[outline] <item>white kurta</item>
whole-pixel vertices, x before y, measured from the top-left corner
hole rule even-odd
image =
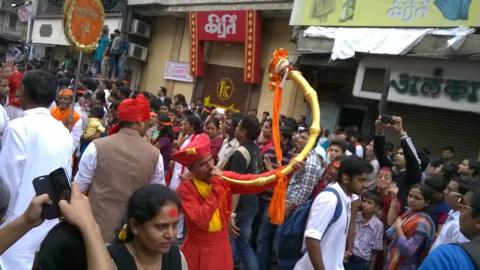
[[[175,191],[176,191],[181,182],[180,180],[180,176],[184,173],[186,168],[181,164],[177,162],[174,162],[174,167],[171,180],[170,183],[169,188]],[[194,137],[196,135],[188,135],[188,136],[184,141],[180,147],[180,150],[183,150],[191,141]]]
[[[2,136],[5,130],[9,123],[9,118],[4,107],[0,104],[0,144],[1,142]],[[0,148],[1,150],[1,146]]]
[[[20,216],[26,209],[35,195],[32,180],[37,177],[46,175],[60,167],[65,168],[69,174],[71,173],[72,145],[72,137],[62,124],[51,116],[50,111],[46,108],[36,108],[24,111],[24,117],[11,121],[3,136],[2,147],[0,154],[0,175],[8,186],[11,193],[11,197],[5,224]],[[0,265],[3,270],[31,270],[35,252],[44,237],[53,226],[58,223],[58,219],[47,221],[30,231],[18,241],[0,257]]]

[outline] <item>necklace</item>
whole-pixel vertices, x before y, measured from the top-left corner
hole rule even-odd
[[[153,265],[153,268],[150,268],[145,265],[145,264],[140,261],[140,257],[136,249],[134,247],[132,248],[134,252],[135,261],[139,263],[137,264],[140,264],[142,268],[142,270],[159,270],[161,269],[162,257],[160,257],[159,261]]]

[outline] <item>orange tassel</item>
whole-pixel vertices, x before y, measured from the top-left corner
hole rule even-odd
[[[283,156],[280,139],[280,121],[279,117],[282,98],[282,93],[281,80],[280,76],[271,74],[271,81],[270,86],[274,86],[274,97],[272,121],[272,134],[275,153],[279,167],[275,174],[277,175],[277,182],[273,191],[273,195],[268,209],[268,213],[272,224],[281,224],[284,222],[285,214],[285,203],[288,180],[285,175],[281,174]],[[281,57],[287,56],[281,49],[275,51],[273,55],[274,59],[270,68],[271,73]]]
[[[272,198],[269,205],[268,212],[272,224],[280,225],[284,222],[285,214],[285,208],[286,192],[288,184],[288,178],[281,173],[281,166],[277,172],[276,170],[277,179],[278,179],[274,189]]]

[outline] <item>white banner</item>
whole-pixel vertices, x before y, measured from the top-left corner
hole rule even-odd
[[[191,76],[189,64],[187,62],[183,62],[167,61],[166,65],[165,70],[164,78],[170,80],[182,81],[187,82],[193,82],[193,77]]]

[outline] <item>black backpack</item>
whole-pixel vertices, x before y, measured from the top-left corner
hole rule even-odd
[[[278,266],[285,268],[293,268],[298,260],[300,260],[305,252],[302,248],[304,237],[305,228],[309,217],[310,210],[314,200],[308,200],[303,204],[296,208],[294,212],[289,216],[283,224],[279,226],[276,232],[273,246],[276,254]],[[342,213],[342,202],[340,196],[336,190],[330,187],[323,190],[322,192],[331,192],[335,194],[337,201],[334,214],[328,225],[324,234],[327,232],[331,225],[339,219]]]
[[[470,242],[464,243],[459,244],[460,247],[463,248],[470,257],[476,266],[477,269],[480,269],[480,236],[475,238]]]

